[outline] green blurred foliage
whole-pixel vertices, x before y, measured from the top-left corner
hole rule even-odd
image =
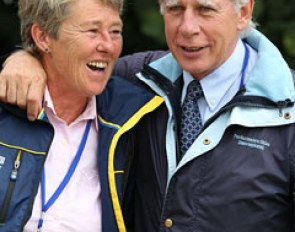
[[[279,49],[288,63],[291,67],[295,68],[295,0],[277,0],[273,1],[263,0],[257,0],[256,2],[254,15],[255,19],[259,24],[258,29],[264,33]]]
[[[19,43],[19,29],[18,25],[19,23],[17,15],[17,9],[15,3],[8,4],[4,4],[4,1],[0,0],[0,56],[9,52],[13,49],[15,45]]]
[[[125,8],[123,16],[124,24],[124,46],[122,54],[127,54],[145,50],[167,49],[165,41],[163,21],[159,11],[157,0],[125,0]],[[295,0],[256,0],[254,15],[254,19],[259,24],[258,29],[264,33],[279,49],[291,67],[295,68]],[[0,0],[0,54],[6,53],[12,50],[15,44],[20,43],[18,35],[19,31],[18,26],[18,20],[16,14],[16,10],[15,1],[11,0],[14,4],[6,5],[2,2],[10,0]]]
[[[133,53],[136,52],[146,50],[167,49],[165,40],[164,31],[164,27],[162,17],[159,12],[157,0],[125,0],[125,9],[123,14],[124,28],[123,37],[124,35],[124,45],[123,54]]]

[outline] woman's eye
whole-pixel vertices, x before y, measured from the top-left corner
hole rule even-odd
[[[89,29],[88,32],[95,33],[97,33],[98,30],[96,29]]]
[[[122,30],[111,30],[109,33],[112,39],[118,39],[122,37]]]
[[[120,30],[113,30],[112,29],[111,34],[117,35],[121,35],[122,33],[122,31]]]

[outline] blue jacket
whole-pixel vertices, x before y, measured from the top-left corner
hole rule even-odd
[[[34,198],[36,194],[40,178],[43,165],[54,134],[53,129],[49,123],[45,121],[39,121],[32,123],[27,121],[25,112],[7,105],[1,104],[0,111],[0,232],[20,232],[30,216]]]
[[[38,121],[30,123],[27,119],[26,112],[12,106],[0,103],[0,232],[21,232],[31,214],[34,198],[36,194],[40,179],[43,166],[54,135],[54,131],[43,110],[40,115]],[[123,190],[123,177],[126,163],[125,146],[127,140],[125,135],[142,117],[155,109],[164,101],[159,97],[135,86],[122,78],[112,77],[109,82],[107,87],[101,95],[97,97],[97,104],[100,134],[99,138],[98,167],[101,184],[102,226],[104,232],[126,231],[120,206],[122,200]]]
[[[135,152],[128,175],[129,179],[123,204],[123,212],[129,231],[144,232],[158,231],[167,232],[279,232],[294,231],[295,213],[294,209],[295,133],[295,109],[294,105],[295,95],[293,78],[289,68],[274,45],[258,31],[253,30],[250,36],[245,41],[258,52],[258,60],[248,77],[245,88],[215,115],[207,121],[198,137],[179,164],[176,163],[176,156],[178,152],[177,133],[180,100],[182,70],[172,55],[168,54],[147,65],[142,65],[146,60],[146,54],[138,54],[119,61],[125,73],[119,68],[115,69],[116,74],[124,76],[133,76],[133,81],[138,82],[146,89],[162,97],[165,102],[153,112],[142,119],[134,130],[133,148]],[[144,66],[143,71],[135,75],[134,71]],[[153,54],[148,53],[149,60]]]

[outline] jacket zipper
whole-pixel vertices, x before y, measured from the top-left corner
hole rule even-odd
[[[2,207],[0,211],[0,225],[6,224],[5,223],[5,222],[9,208],[10,203],[12,198],[12,194],[13,194],[16,183],[17,177],[18,177],[18,173],[21,163],[21,158],[22,152],[23,151],[19,150],[16,156],[16,158],[14,162],[14,166],[10,175],[10,179],[9,183],[5,196]]]
[[[179,130],[176,117],[179,112],[175,112],[177,107],[177,105],[173,104],[171,98],[171,91],[175,91],[176,87],[176,84],[172,82],[167,79],[160,73],[156,70],[152,68],[148,65],[145,65],[143,70],[142,71],[143,76],[147,79],[151,80],[165,93],[169,100],[172,107],[173,114],[172,116],[173,126],[173,130],[176,138],[179,138],[178,137],[178,130]],[[177,156],[178,156],[180,148],[179,149],[179,144],[178,139],[176,139],[175,144],[176,142],[176,148]]]
[[[170,95],[171,87],[169,87],[169,85],[173,87],[174,83],[171,82],[168,84],[168,79],[167,82],[164,76],[160,74],[160,73],[149,66],[145,65],[143,70],[142,71],[143,76],[147,79],[152,80],[160,89],[164,91],[164,93],[168,96],[171,106],[171,100],[169,96]],[[172,106],[173,114],[172,116],[175,138],[177,138],[175,142],[176,146],[177,157],[180,151],[178,139],[178,130],[179,130],[176,119],[176,113],[174,108]],[[162,228],[164,223],[165,217],[164,219],[165,204],[168,190],[163,196],[162,207],[160,217],[160,221],[159,230],[160,232]],[[166,186],[167,189],[170,186]]]

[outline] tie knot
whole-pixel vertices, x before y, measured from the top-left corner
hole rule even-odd
[[[198,100],[202,95],[203,97],[203,91],[199,81],[195,80],[193,81],[188,85],[187,92],[187,100],[194,101]]]

